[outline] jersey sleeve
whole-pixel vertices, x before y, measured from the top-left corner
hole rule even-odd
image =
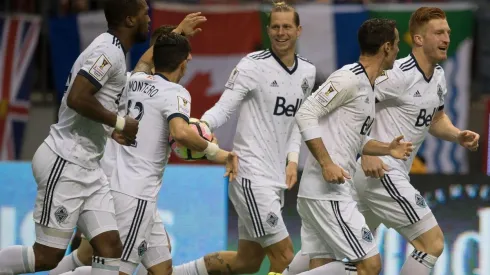
[[[330,76],[325,83],[320,86],[314,94],[309,96],[299,110],[296,116],[296,120],[300,131],[305,141],[321,137],[321,130],[318,124],[318,119],[333,111],[339,107],[344,105],[353,99],[353,95],[357,85],[357,80],[350,72],[342,71],[337,71]]]
[[[122,70],[122,65],[120,49],[111,44],[105,44],[100,45],[93,50],[86,59],[78,73],[88,79],[93,85],[99,89],[115,74]]]
[[[225,90],[217,103],[212,108],[205,112],[201,119],[202,120],[207,122],[212,131],[227,122],[230,117],[236,110],[249,91],[257,89],[259,76],[254,62],[245,58],[240,61],[240,62],[232,71],[225,85]]]
[[[382,75],[377,78],[375,82],[375,92],[376,102],[392,99],[399,97],[406,89],[405,75],[404,75],[402,69],[395,67],[391,70],[383,71]]]
[[[437,91],[437,93],[439,97],[440,103],[438,109],[438,111],[440,111],[444,109],[445,102],[445,98],[447,94],[447,86],[445,76],[443,70],[442,72],[442,76],[440,84],[438,84]],[[442,70],[442,67],[441,69],[438,70]]]
[[[182,118],[186,121],[189,122],[190,115],[191,111],[191,100],[190,93],[183,87],[175,87],[174,90],[166,90],[166,97],[164,101],[163,115],[169,123],[171,119],[178,117]]]

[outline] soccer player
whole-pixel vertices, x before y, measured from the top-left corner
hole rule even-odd
[[[406,162],[388,156],[380,157],[362,156],[362,161],[358,161],[354,182],[359,196],[359,209],[365,216],[368,223],[374,228],[381,222],[394,229],[413,245],[414,249],[401,269],[401,275],[413,274],[422,275],[430,273],[444,247],[443,233],[429,207],[419,192],[410,184],[409,171],[417,151],[428,134],[447,141],[456,142],[472,151],[477,150],[479,135],[471,131],[456,129],[444,111],[444,98],[447,92],[444,70],[438,63],[447,59],[447,53],[450,41],[450,30],[443,10],[433,7],[421,7],[410,16],[409,29],[412,40],[412,53],[407,57],[397,60],[393,68],[377,79],[375,93],[377,101],[376,108],[376,118],[370,136],[385,142],[392,135],[403,135],[416,146],[412,155]]]
[[[239,240],[237,256],[229,263],[232,273],[257,273],[266,254],[271,262],[270,272],[280,273],[287,267],[294,255],[292,243],[281,214],[281,209],[284,202],[284,190],[293,186],[296,182],[297,166],[301,137],[294,120],[295,115],[305,97],[313,88],[316,71],[315,66],[303,58],[295,54],[297,40],[301,33],[300,19],[298,13],[286,3],[274,3],[269,19],[268,32],[271,43],[271,49],[252,53],[243,58],[232,72],[225,86],[225,90],[217,104],[201,117],[213,130],[224,124],[236,110],[240,111],[233,147],[240,159],[240,164],[237,179],[229,183],[229,196],[239,216],[238,226]]]
[[[75,269],[79,267],[90,265],[93,254],[93,250],[88,241],[84,236],[82,236],[80,246],[69,255],[65,256],[60,262],[57,267],[49,272],[50,275],[58,275]],[[177,26],[161,26],[154,31],[150,39],[150,46],[154,45],[157,38],[161,35],[174,31],[178,33],[187,33],[193,36],[196,32],[195,26],[206,20],[200,13],[194,13],[189,15]],[[104,154],[100,162],[105,175],[110,183],[116,160],[116,153],[120,145],[112,138],[107,140],[104,153]],[[116,102],[118,105],[118,114],[124,116],[127,112],[127,91],[125,88],[122,93],[120,93]],[[162,222],[158,214],[156,222]],[[132,73],[127,73],[128,80],[131,74]],[[90,269],[88,269],[88,275],[90,273]],[[86,270],[84,274],[87,273],[87,268]],[[81,273],[80,269],[78,272]]]
[[[302,252],[310,257],[310,270],[300,274],[345,274],[344,265],[334,260],[348,259],[356,264],[359,274],[379,274],[381,262],[374,238],[362,215],[356,208],[356,203],[351,194],[353,186],[351,178],[355,170],[356,158],[358,154],[380,155],[390,155],[398,159],[405,159],[410,155],[411,143],[401,141],[404,136],[398,136],[389,143],[380,142],[370,138],[368,134],[374,120],[375,108],[374,83],[376,79],[383,71],[392,67],[398,52],[399,35],[394,21],[382,19],[370,19],[363,23],[358,32],[358,38],[361,54],[358,62],[344,66],[330,75],[314,94],[308,97],[296,115],[296,120],[302,135],[310,151],[306,161],[299,190],[297,206],[302,222],[301,234]]]
[[[74,63],[67,82],[67,90],[63,98],[59,112],[59,122],[51,126],[50,134],[36,152],[32,161],[34,176],[38,185],[38,191],[34,213],[36,233],[36,242],[32,247],[16,246],[9,247],[0,251],[0,272],[19,274],[53,269],[62,258],[76,226],[89,238],[94,251],[92,274],[118,274],[122,246],[117,229],[112,198],[107,180],[100,167],[99,161],[103,154],[107,138],[112,128],[125,139],[118,139],[126,145],[134,141],[138,130],[138,121],[129,117],[121,117],[116,114],[116,98],[126,84],[126,68],[125,55],[134,43],[145,41],[149,26],[148,6],[144,0],[107,0],[104,10],[109,30],[96,38],[81,54]]]

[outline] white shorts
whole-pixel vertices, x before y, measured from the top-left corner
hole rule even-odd
[[[312,258],[328,258],[340,260],[347,259],[352,262],[355,262],[378,254],[377,244],[371,231],[366,224],[363,216],[357,209],[355,200],[345,201],[317,200],[302,198],[298,198],[297,209],[302,221],[301,234],[301,248],[302,252]]]
[[[437,223],[432,213],[423,196],[412,186],[407,177],[397,170],[393,170],[386,172],[384,177],[380,179],[366,177],[359,163],[356,172],[354,175],[355,198],[358,202],[358,207],[360,212],[371,212],[384,224],[388,227],[396,230],[409,240],[412,240],[434,227]],[[367,218],[374,215],[366,214]]]
[[[71,239],[75,227],[79,227],[82,232],[90,239],[104,232],[117,230],[113,200],[106,177],[100,168],[96,169],[86,169],[63,159],[51,150],[47,144],[43,142],[37,150],[32,161],[33,174],[38,187],[33,217],[36,224],[36,242],[55,248],[66,249]]]
[[[121,258],[121,271],[127,274],[132,274],[138,264],[142,262],[148,264],[147,268],[170,259],[170,252],[155,256],[155,250],[159,251],[163,250],[164,252],[169,251],[169,246],[166,232],[163,223],[159,221],[156,202],[143,200],[118,192],[112,191],[116,210],[116,217],[120,235],[123,246],[123,252]],[[153,253],[147,253],[151,249]]]
[[[235,180],[229,183],[228,191],[230,200],[233,204],[238,215],[238,227],[239,239],[247,240],[257,242],[263,247],[267,247],[280,241],[288,237],[289,235],[282,217],[282,208],[284,204],[284,190],[276,187],[260,185],[256,185],[250,179],[238,177]]]

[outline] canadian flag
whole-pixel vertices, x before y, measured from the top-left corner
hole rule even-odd
[[[212,7],[156,3],[153,7],[153,29],[163,25],[178,25],[187,14],[200,11],[208,20],[200,26],[204,30],[190,39],[192,50],[192,59],[188,65],[186,74],[180,83],[188,89],[192,97],[191,116],[195,118],[199,118],[218,101],[224,90],[224,86],[233,69],[246,54],[262,48],[261,19],[256,5],[233,7],[228,7],[210,5]],[[220,147],[230,150],[235,131],[236,117],[215,131]],[[170,163],[184,162],[172,155]]]

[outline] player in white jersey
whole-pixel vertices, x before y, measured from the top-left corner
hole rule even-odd
[[[125,53],[136,43],[144,41],[148,32],[149,23],[148,6],[144,0],[130,0],[126,1],[108,0],[104,9],[109,31],[98,36],[81,54],[74,63],[67,82],[67,90],[63,98],[59,112],[59,122],[51,126],[50,134],[38,149],[32,161],[34,177],[38,185],[38,191],[34,213],[36,241],[32,247],[13,246],[0,250],[0,272],[18,274],[53,269],[62,258],[76,226],[89,238],[95,251],[92,274],[117,274],[122,250],[114,214],[114,207],[107,180],[99,164],[110,129],[114,128],[125,136],[124,144],[128,144],[135,139],[139,124],[135,119],[117,117],[115,99],[126,83]]]
[[[231,270],[235,273],[254,273],[258,271],[266,254],[271,262],[270,271],[280,273],[287,267],[294,255],[291,239],[282,218],[281,209],[284,202],[284,190],[293,186],[296,182],[297,166],[301,137],[295,124],[294,117],[306,94],[310,93],[313,87],[316,71],[315,66],[295,54],[295,45],[301,32],[299,16],[293,8],[283,3],[275,3],[270,16],[268,31],[271,42],[271,49],[252,53],[243,58],[232,72],[228,81],[224,93],[214,107],[206,112],[201,119],[207,123],[213,130],[224,124],[237,109],[239,113],[237,127],[234,139],[233,149],[241,159],[237,180],[229,183],[229,196],[239,216],[238,226],[239,238],[237,258],[230,262]]]
[[[361,55],[358,62],[345,66],[331,74],[313,95],[309,96],[298,112],[296,119],[302,135],[310,151],[306,161],[299,190],[297,208],[302,220],[301,236],[302,252],[310,257],[310,270],[300,274],[345,274],[344,265],[334,261],[347,259],[355,263],[360,274],[379,274],[381,263],[377,247],[372,234],[363,217],[356,207],[356,203],[351,194],[352,186],[351,176],[355,171],[356,158],[358,154],[381,155],[391,155],[396,158],[406,159],[411,150],[411,142],[401,142],[402,136],[397,137],[390,143],[385,143],[371,139],[368,135],[374,119],[375,106],[374,85],[375,80],[384,70],[392,67],[398,52],[399,35],[394,21],[383,19],[369,19],[361,25],[358,34]]]
[[[409,172],[416,153],[425,139],[428,133],[441,139],[456,142],[473,151],[478,148],[479,134],[469,131],[462,131],[455,127],[444,112],[444,98],[447,92],[444,70],[438,63],[446,60],[450,39],[450,31],[444,11],[438,8],[421,7],[412,14],[409,25],[412,39],[412,53],[407,57],[397,60],[393,68],[378,78],[375,92],[378,103],[376,105],[376,118],[370,136],[382,141],[387,141],[392,135],[403,135],[416,146],[412,155],[407,161],[400,161],[388,156],[378,157],[363,156],[357,165],[357,170],[354,179],[359,198],[359,210],[364,214],[369,225],[375,228],[381,222],[397,231],[414,246],[414,250],[408,258],[401,270],[402,275],[410,274],[429,275],[444,247],[444,236],[435,218],[422,196],[410,183]]]

